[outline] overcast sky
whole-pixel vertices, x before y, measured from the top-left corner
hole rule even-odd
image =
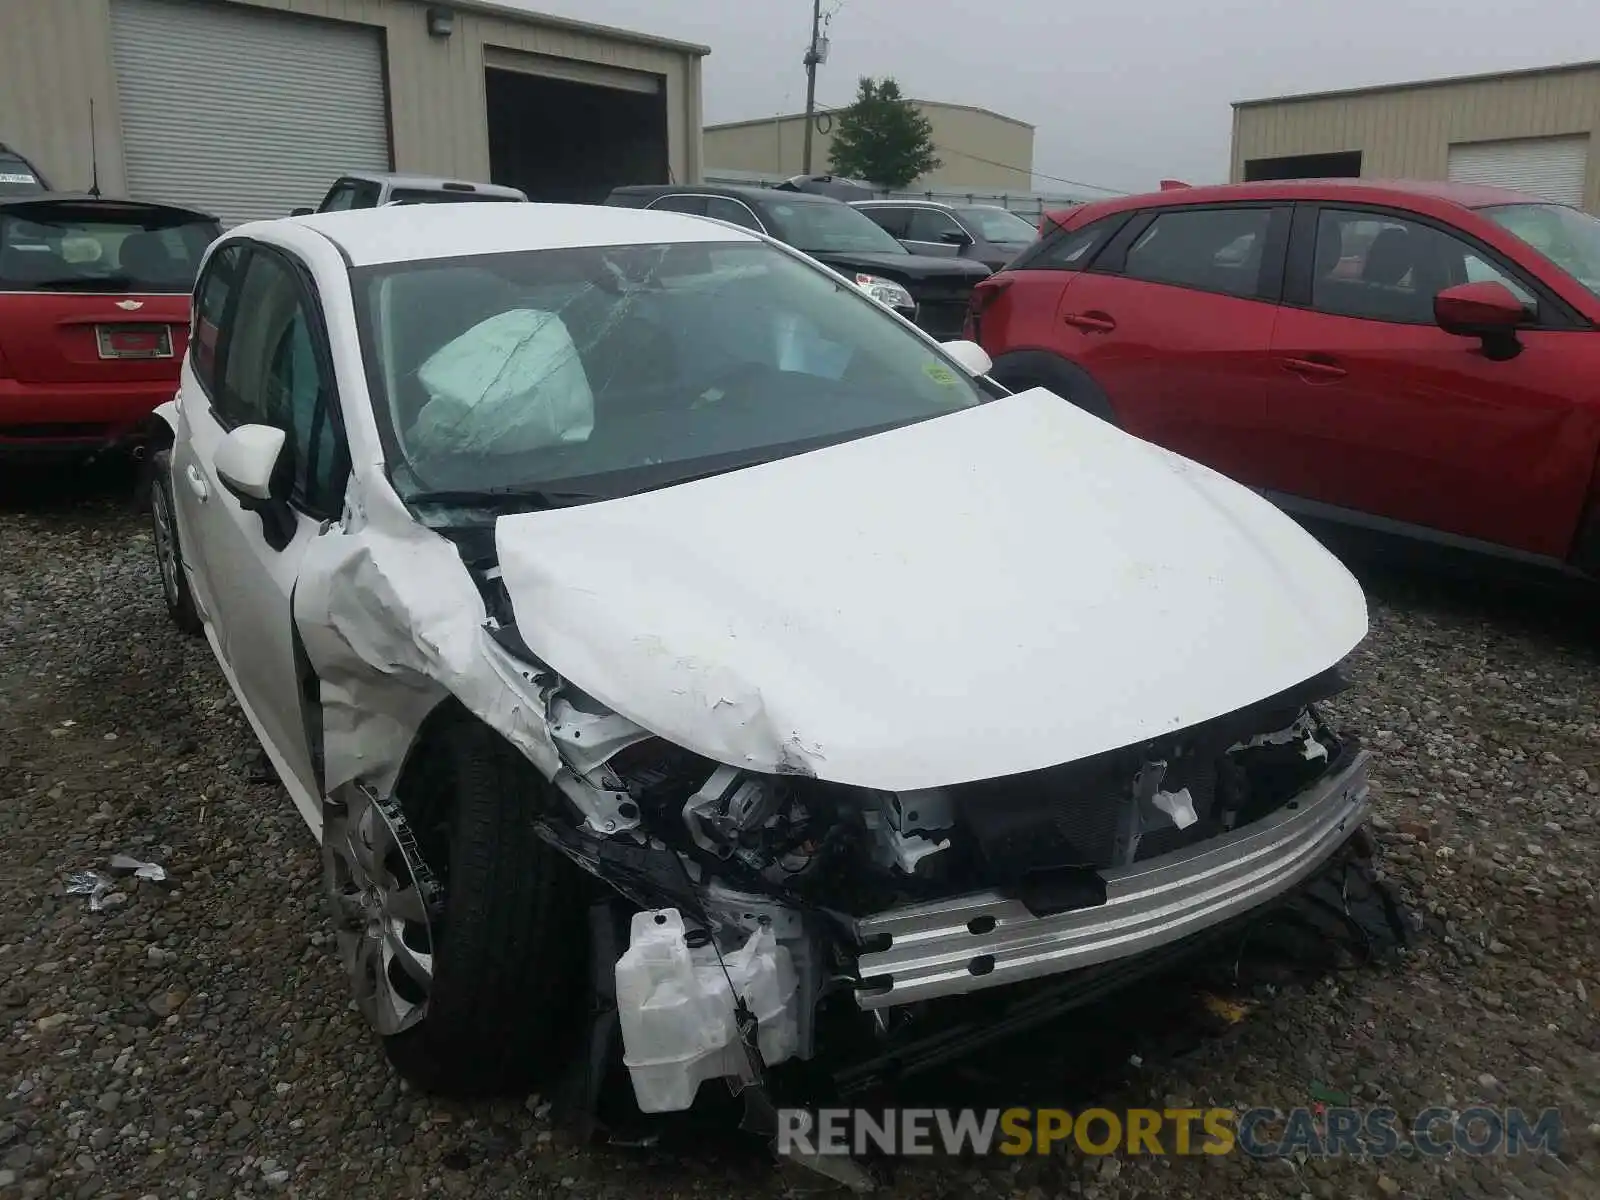
[[[1231,132],[1231,100],[1600,59],[1600,0],[1087,0],[823,0],[825,12],[833,9],[831,58],[819,71],[819,104],[847,104],[861,75],[893,75],[908,95],[986,107],[1034,124],[1036,188],[1050,191],[1055,177],[1125,190],[1147,189],[1166,176],[1197,183],[1225,181]],[[710,45],[703,84],[708,124],[803,110],[805,79],[801,60],[809,30],[810,0],[508,0],[523,7]]]

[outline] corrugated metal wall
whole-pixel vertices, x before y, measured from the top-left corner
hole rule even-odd
[[[658,74],[666,83],[670,164],[676,179],[698,180],[701,168],[700,64],[697,55],[675,48],[628,42],[594,33],[456,8],[454,34],[446,40],[429,36],[424,0],[232,0],[259,7],[380,27],[386,43],[395,169],[486,180],[490,168],[483,74],[486,45]],[[90,182],[89,99],[95,97],[102,188],[109,194],[126,191],[110,30],[109,0],[0,0],[0,141],[16,143],[59,188],[86,188]]]
[[[1363,177],[1446,179],[1451,144],[1589,133],[1593,141],[1585,189],[1585,208],[1600,212],[1600,67],[1539,72],[1374,91],[1236,105],[1230,179],[1241,180],[1247,159],[1360,150],[1363,154]]]

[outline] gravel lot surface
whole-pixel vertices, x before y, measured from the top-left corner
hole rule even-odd
[[[776,1172],[735,1135],[675,1126],[654,1150],[583,1146],[552,1123],[542,1100],[482,1105],[441,1104],[403,1089],[350,1008],[322,913],[315,846],[278,788],[248,782],[252,738],[205,646],[170,629],[161,606],[144,518],[131,512],[117,470],[17,483],[0,505],[0,1009],[0,1200],[21,1196],[440,1195],[779,1196],[810,1181]],[[1339,701],[1338,717],[1374,745],[1384,862],[1428,927],[1402,961],[1254,991],[1247,1018],[1174,1047],[1115,1020],[1087,1037],[1082,1017],[1010,1059],[1001,1103],[1099,1104],[1294,1107],[1330,1089],[1410,1113],[1432,1105],[1558,1106],[1565,1130],[1560,1156],[1306,1161],[1054,1157],[902,1166],[892,1196],[1464,1197],[1600,1196],[1600,627],[1593,597],[1570,601],[1386,571],[1371,576],[1374,632],[1350,663],[1358,686]],[[166,864],[177,887],[121,879],[105,912],[63,889],[68,872],[104,866],[116,852]],[[1087,1082],[1061,1073],[1074,1044],[1114,1045],[1120,1068]]]

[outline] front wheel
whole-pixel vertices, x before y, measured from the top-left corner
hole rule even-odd
[[[202,632],[202,623],[197,611],[184,566],[172,495],[170,452],[163,450],[152,456],[149,496],[153,541],[164,602],[170,618],[180,631],[195,637]]]
[[[383,1038],[387,1054],[403,1077],[426,1092],[462,1096],[506,1094],[524,1090],[549,1075],[586,997],[587,926],[584,920],[584,880],[577,868],[537,837],[532,824],[543,803],[558,803],[550,786],[515,749],[487,727],[463,718],[416,752],[427,758],[405,777],[410,792],[397,805],[351,787],[324,803],[323,858],[341,956],[361,1012]]]

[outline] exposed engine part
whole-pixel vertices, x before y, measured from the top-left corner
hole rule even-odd
[[[684,806],[683,819],[695,843],[705,850],[720,857],[728,857],[740,846],[741,836],[765,827],[777,817],[781,796],[776,783],[728,766],[719,766]]]

